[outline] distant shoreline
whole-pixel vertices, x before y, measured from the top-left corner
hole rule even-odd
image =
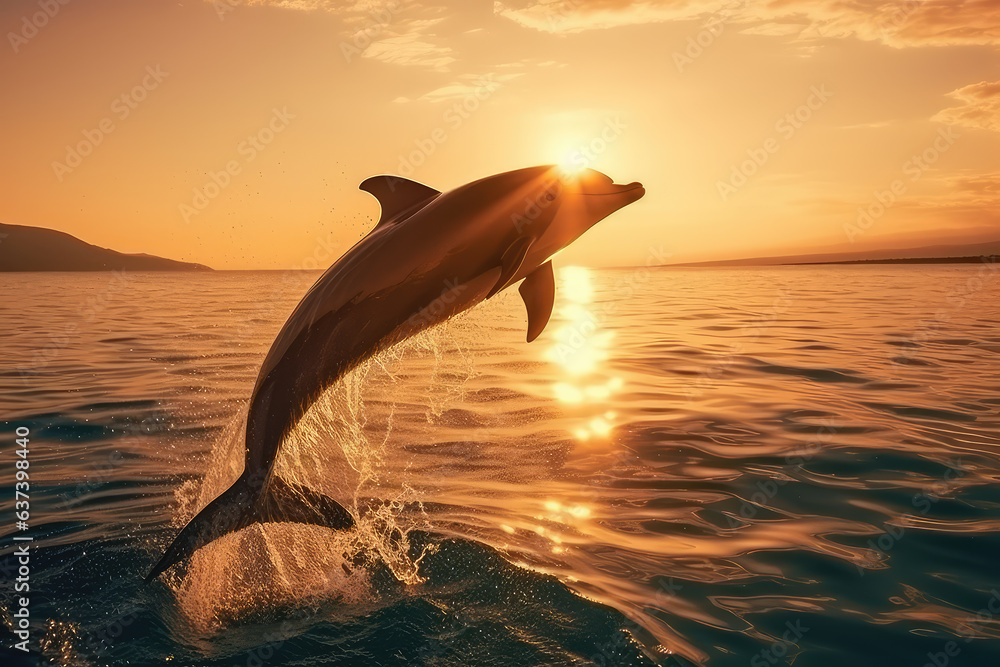
[[[838,264],[944,264],[975,263],[979,262],[988,263],[994,263],[998,260],[996,255],[986,256],[948,257],[914,258],[876,259],[847,260],[814,262],[801,262],[782,264],[784,266],[821,265]]]
[[[1000,253],[996,252],[997,248],[992,246],[986,253],[950,256],[931,255],[927,256],[858,258],[830,256],[769,257],[677,263],[658,265],[664,268],[727,268],[785,266],[850,265],[901,264],[953,264],[996,263],[1000,262]]]

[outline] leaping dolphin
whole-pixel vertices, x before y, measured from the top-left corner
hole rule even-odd
[[[378,200],[382,213],[376,227],[335,262],[309,290],[280,330],[263,362],[251,398],[246,427],[245,469],[239,479],[188,523],[145,578],[147,582],[217,538],[259,522],[298,522],[345,530],[355,525],[352,514],[331,498],[303,486],[283,481],[272,471],[282,441],[321,393],[359,363],[412,335],[468,309],[523,279],[519,290],[528,311],[527,342],[533,341],[547,324],[554,301],[555,285],[550,258],[608,215],[644,196],[642,184],[619,185],[591,168],[572,176],[551,165],[514,170],[474,181],[444,194],[423,184],[400,177],[383,175],[369,178],[359,186]]]

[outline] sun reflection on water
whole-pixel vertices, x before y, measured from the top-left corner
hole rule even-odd
[[[564,378],[552,384],[553,395],[562,403],[581,405],[580,417],[583,423],[573,429],[574,434],[580,442],[607,437],[614,428],[615,413],[604,409],[603,403],[623,386],[622,378],[601,373],[615,335],[611,332],[602,330],[600,321],[592,306],[594,291],[590,270],[584,267],[570,266],[560,270],[560,315],[564,324],[554,332],[555,343],[546,351],[546,358],[561,368]]]

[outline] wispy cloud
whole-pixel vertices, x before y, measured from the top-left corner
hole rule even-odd
[[[853,37],[868,41],[879,41],[895,47],[956,44],[1000,44],[1000,4],[995,0],[903,0],[896,2],[881,0],[763,0],[752,4],[741,0],[726,2],[707,0],[507,0],[494,2],[494,13],[528,28],[553,33],[567,33],[676,20],[707,19],[722,12],[729,14],[733,22],[747,24],[746,32],[772,36],[797,37],[805,40]]]
[[[450,65],[456,61],[451,48],[434,42],[431,37],[416,31],[403,34],[390,36],[374,41],[360,53],[362,57],[400,66],[418,66],[445,72]]]
[[[973,175],[963,175],[952,178],[951,183],[956,190],[976,199],[994,202],[1000,201],[1000,172],[993,172]]]
[[[554,0],[550,1],[532,0],[515,0],[506,2],[494,1],[494,14],[508,19],[525,27],[549,33],[574,33],[588,30],[612,28],[622,26],[693,18],[711,11],[707,4],[691,3],[680,0],[661,1],[653,0]],[[717,2],[715,9],[719,9]]]
[[[753,34],[808,40],[851,37],[869,41],[879,41],[894,47],[964,44],[1000,44],[1000,2],[996,0],[897,0],[703,0],[494,0],[493,12],[524,27],[550,33],[573,33],[631,25],[706,19],[725,13],[729,21],[744,25],[743,31]],[[300,11],[323,11],[343,16],[347,22],[384,21],[386,14],[434,13],[441,16],[449,10],[440,1],[421,3],[398,0],[359,0],[344,2],[336,0],[205,0],[212,3],[224,2],[230,6],[270,6]],[[402,22],[394,27],[394,38],[426,30],[420,23]],[[434,55],[431,66],[440,66],[439,57]]]
[[[1000,81],[992,82],[984,82],[968,85],[951,92],[949,96],[961,102],[960,106],[946,108],[935,115],[932,120],[949,124],[1000,132]]]
[[[851,130],[862,130],[881,129],[893,125],[894,121],[888,120],[882,120],[841,126],[840,129]]]
[[[453,82],[432,90],[416,98],[399,97],[393,100],[395,103],[422,102],[435,103],[456,100],[463,100],[474,96],[479,97],[487,96],[506,82],[524,75],[520,72],[503,74],[496,74],[492,73],[485,75],[466,74],[458,76]]]
[[[338,14],[363,15],[375,13],[402,4],[394,0],[355,0],[354,2],[338,0],[204,0],[213,4],[221,2],[233,7],[242,6],[268,6],[297,11],[323,11]]]
[[[890,30],[897,28],[892,35],[901,45],[916,44],[1000,44],[1000,4],[995,0],[931,0],[902,2],[897,5],[885,5],[873,0],[868,1],[869,6],[882,8],[880,13]]]
[[[445,71],[457,60],[451,47],[437,33],[438,26],[446,20],[444,7],[400,0],[357,0],[350,2],[331,0],[205,0],[213,3],[224,2],[230,9],[242,6],[268,6],[292,11],[328,13],[339,17],[343,24],[340,45],[341,52],[350,63],[356,58],[367,58],[395,65]]]
[[[744,34],[748,34],[768,36],[797,36],[801,35],[808,25],[801,22],[793,21],[787,21],[785,22],[768,22],[758,23],[742,29],[740,32]]]

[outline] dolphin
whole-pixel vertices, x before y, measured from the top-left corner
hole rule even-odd
[[[272,470],[282,441],[320,395],[343,375],[378,352],[470,308],[516,282],[527,310],[527,342],[535,340],[548,322],[556,295],[551,257],[605,217],[645,195],[641,183],[619,185],[600,172],[587,168],[573,175],[553,165],[513,170],[477,180],[444,193],[412,180],[390,175],[371,176],[359,187],[376,197],[382,212],[374,229],[337,260],[311,287],[284,324],[263,361],[251,396],[246,426],[244,471],[235,483],[198,513],[180,532],[146,577],[147,583],[209,542],[258,522],[293,522],[319,525],[339,530],[353,527],[354,516],[333,499],[303,486],[282,480]]]

